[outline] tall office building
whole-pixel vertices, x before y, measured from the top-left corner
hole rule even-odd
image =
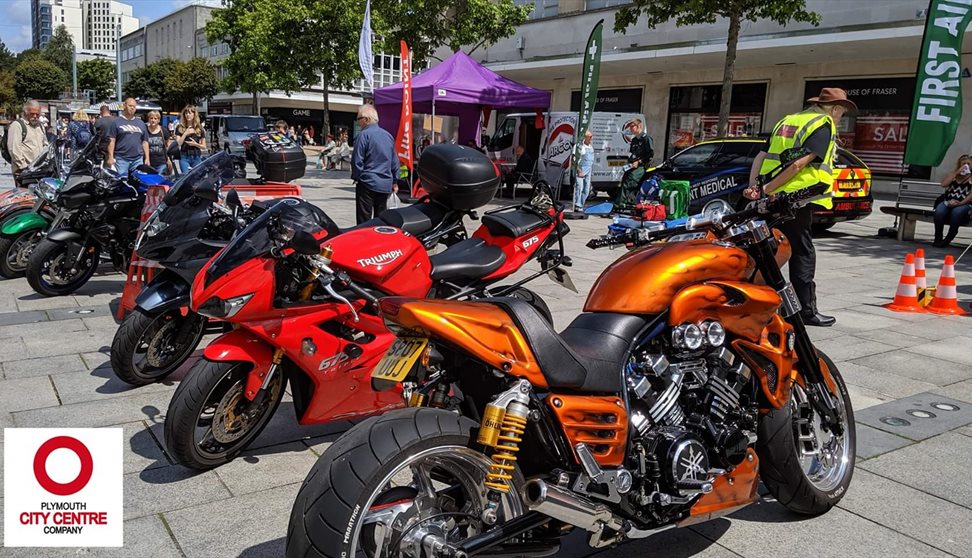
[[[117,30],[120,25],[122,36],[138,28],[138,19],[133,16],[132,6],[113,0],[31,0],[32,18],[32,47],[41,48],[46,46],[59,26],[63,25],[71,35],[78,50],[87,50],[113,52],[117,38]]]

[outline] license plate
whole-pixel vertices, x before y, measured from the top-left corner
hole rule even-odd
[[[857,181],[838,181],[838,191],[858,191],[862,188],[863,184]]]
[[[398,339],[393,343],[371,374],[372,379],[382,380],[394,382],[401,382],[407,375],[421,355],[428,343],[428,338],[403,337]]]
[[[608,160],[608,166],[611,167],[622,167],[627,164],[627,160]]]

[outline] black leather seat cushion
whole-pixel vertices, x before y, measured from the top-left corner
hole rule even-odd
[[[489,299],[489,303],[496,304],[506,311],[524,334],[537,359],[549,387],[590,392],[619,392],[624,389],[622,371],[626,354],[638,334],[649,323],[645,317],[613,313],[586,313],[579,315],[559,336],[534,307],[521,299],[503,297]]]
[[[442,222],[448,210],[440,204],[433,202],[428,203],[419,203],[394,209],[387,209],[377,216],[383,223],[400,229],[413,235],[421,235],[431,230]]]
[[[546,218],[524,209],[518,209],[514,211],[506,211],[484,215],[481,220],[491,235],[496,236],[502,236],[515,238],[523,235],[550,222],[550,218]]]
[[[485,276],[499,268],[505,261],[505,254],[501,249],[495,246],[486,244],[481,238],[469,238],[454,244],[445,251],[430,257],[432,268],[431,277],[436,280],[455,279],[459,278],[476,279]]]

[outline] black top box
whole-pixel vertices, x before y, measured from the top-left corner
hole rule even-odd
[[[247,158],[253,161],[259,174],[268,182],[289,182],[304,176],[306,169],[306,157],[301,147],[291,138],[275,133],[261,133],[251,135],[247,150]]]
[[[421,184],[431,198],[455,210],[472,210],[484,206],[493,199],[500,182],[499,170],[486,155],[472,147],[450,144],[431,145],[424,150],[418,163],[418,172],[421,179]]]

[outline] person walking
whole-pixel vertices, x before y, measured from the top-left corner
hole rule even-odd
[[[167,149],[169,141],[169,134],[165,127],[161,126],[161,116],[159,112],[155,111],[150,111],[147,116],[148,121],[147,125],[149,149],[149,165],[153,168],[160,174],[167,172],[171,173],[171,163],[168,159],[167,154]]]
[[[823,88],[818,96],[808,99],[809,107],[803,111],[786,116],[777,123],[765,147],[755,158],[749,177],[749,185],[743,195],[749,199],[757,199],[763,194],[767,195],[782,192],[793,192],[822,184],[828,187],[828,197],[812,202],[827,208],[832,208],[833,173],[832,168],[837,142],[837,124],[846,113],[857,110],[856,104],[849,100],[845,91],[839,88]],[[784,222],[777,227],[787,236],[792,248],[792,256],[789,261],[790,280],[802,307],[801,311],[804,322],[808,325],[828,327],[836,323],[836,318],[818,313],[814,281],[816,260],[811,231],[813,208],[811,203],[795,211],[795,219]],[[782,166],[781,159],[792,159],[788,165]],[[770,180],[761,185],[756,176]]]
[[[643,120],[636,118],[628,125],[633,135],[631,141],[627,169],[622,177],[620,190],[617,201],[619,205],[630,205],[634,203],[646,170],[650,165],[654,155],[654,145],[652,137],[645,132]]]
[[[114,122],[115,117],[111,116],[110,107],[106,104],[102,104],[99,109],[99,116],[95,122],[93,128],[95,134],[99,139],[99,143],[97,153],[97,161],[100,162],[107,159],[107,152],[110,139],[109,135],[111,127]]]
[[[181,173],[185,173],[200,163],[202,159],[202,153],[207,147],[204,130],[194,105],[188,105],[181,111],[179,124],[176,128],[175,138],[180,148],[179,164]]]
[[[274,125],[274,132],[285,137],[290,137],[289,130],[287,123],[283,120],[277,120]]]
[[[129,98],[124,101],[122,114],[115,119],[109,131],[109,141],[105,163],[116,170],[122,177],[127,177],[131,169],[149,161],[148,132],[144,122],[135,115],[137,104],[135,98]]]
[[[86,146],[93,136],[93,131],[87,113],[82,109],[78,109],[72,116],[72,120],[68,123],[67,142],[67,146],[70,150],[72,154],[76,154]]]
[[[355,190],[356,206],[356,223],[360,224],[376,216],[386,209],[388,198],[393,189],[394,182],[399,172],[399,161],[394,149],[394,139],[389,133],[378,126],[378,115],[373,105],[362,105],[357,111],[357,122],[363,128],[356,136],[353,149],[351,179],[356,182]]]
[[[574,212],[583,212],[585,204],[591,190],[591,176],[594,158],[594,150],[592,144],[593,135],[591,131],[587,130],[584,135],[582,142],[577,148],[578,166],[575,178],[574,197]]]
[[[41,112],[41,105],[36,100],[28,100],[23,106],[23,117],[15,120],[8,125],[6,138],[14,182],[16,186],[23,187],[20,178],[21,172],[38,156],[46,149],[49,143],[46,132],[40,118]]]
[[[961,155],[956,164],[956,168],[943,179],[942,185],[947,191],[937,200],[934,210],[934,221],[935,233],[933,247],[948,247],[954,239],[958,232],[960,227],[969,223],[972,211],[972,158],[968,155]],[[944,228],[947,223],[949,227],[947,235],[943,236]]]

